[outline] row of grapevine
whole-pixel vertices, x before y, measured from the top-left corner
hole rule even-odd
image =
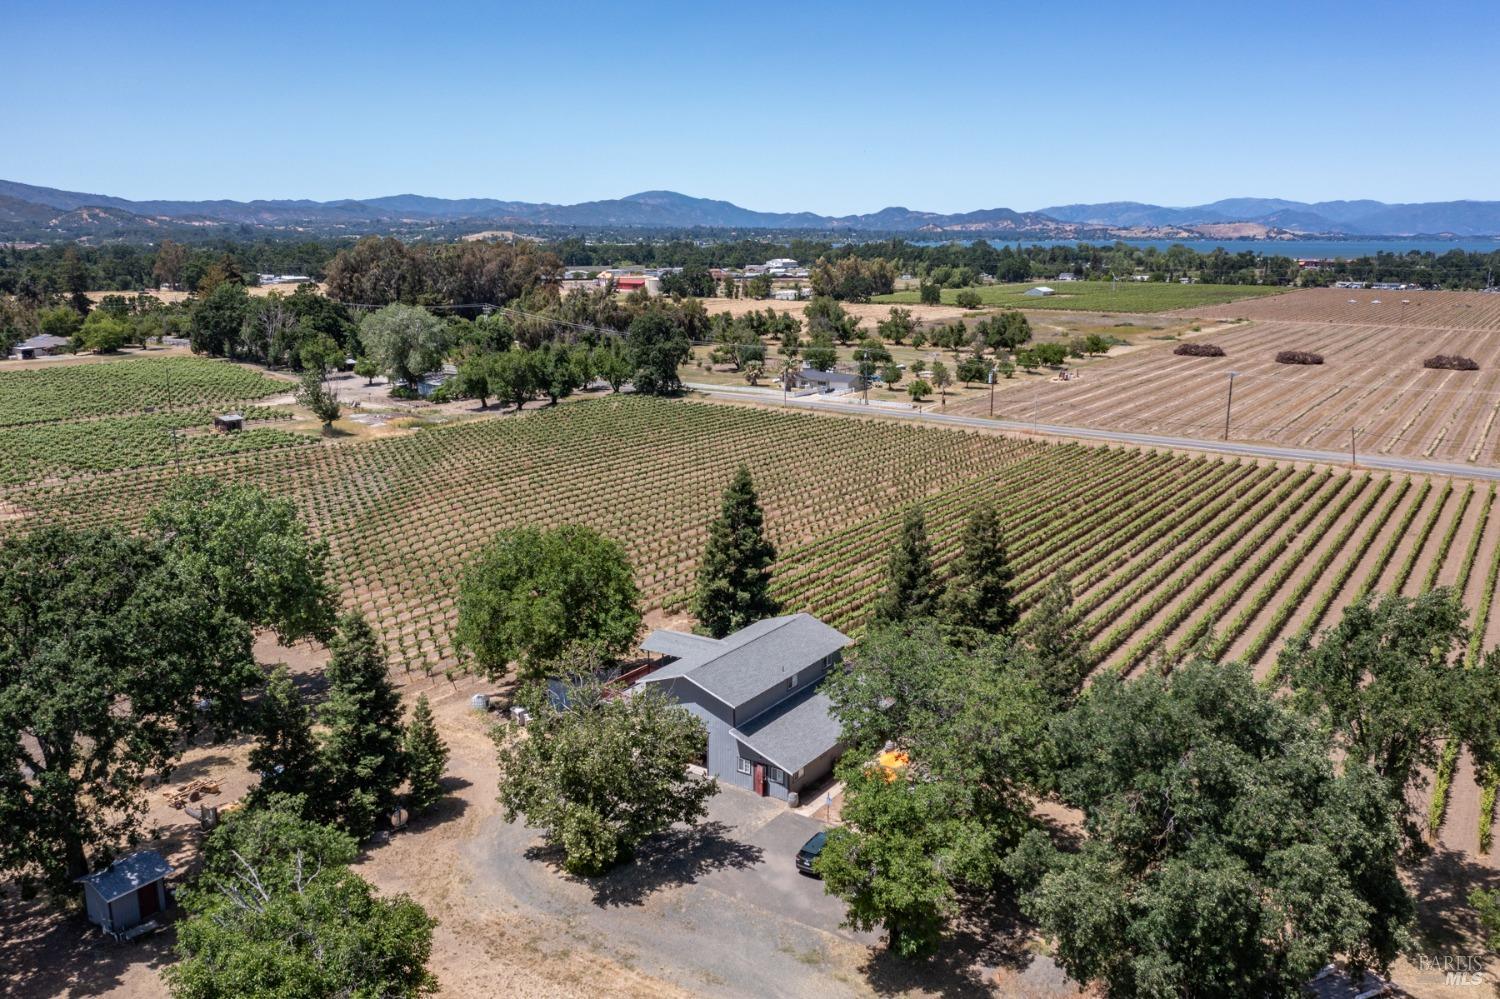
[[[1312,589],[1320,580],[1333,560],[1341,555],[1352,535],[1390,484],[1389,478],[1384,478],[1376,489],[1365,498],[1354,515],[1307,571],[1280,605],[1269,623],[1257,636],[1245,657],[1250,661],[1257,663],[1281,633],[1287,623]],[[1367,492],[1370,480],[1367,475],[1341,507],[1353,499]],[[1267,677],[1267,683],[1275,683],[1276,667],[1274,662]],[[1324,540],[1321,536],[1314,536],[1313,542]]]
[[[26,425],[99,416],[154,412],[165,408],[218,406],[261,399],[271,395],[291,393],[296,386],[228,362],[194,357],[162,357],[114,360],[91,363],[57,364],[51,367],[0,372],[0,427]]]

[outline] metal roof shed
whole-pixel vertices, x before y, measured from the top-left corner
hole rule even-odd
[[[155,925],[154,918],[171,904],[164,881],[172,872],[172,868],[158,852],[145,850],[121,858],[105,869],[77,879],[84,887],[88,918],[106,932],[116,937],[129,938],[141,930]]]

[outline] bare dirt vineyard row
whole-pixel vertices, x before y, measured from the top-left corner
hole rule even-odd
[[[1325,450],[1500,465],[1500,329],[1437,329],[1310,322],[1262,321],[1230,328],[1201,338],[1224,348],[1225,357],[1176,356],[1168,342],[1088,365],[1077,379],[1059,383],[1032,376],[1006,386],[996,397],[996,415],[1007,419],[1221,439],[1229,415],[1229,437]],[[1477,359],[1479,371],[1431,370],[1421,366],[1426,356],[1452,352]],[[1276,352],[1291,348],[1311,350],[1326,357],[1322,366],[1278,365]],[[974,412],[987,412],[988,399],[959,407]],[[1232,406],[1229,394],[1230,372],[1234,372]]]
[[[1179,318],[1278,320],[1417,328],[1500,330],[1500,296],[1492,293],[1445,291],[1396,291],[1328,288],[1295,291],[1282,295],[1242,300],[1224,304],[1187,307],[1168,314]]]
[[[1449,481],[1082,445],[1022,442],[997,436],[707,404],[610,397],[514,419],[479,421],[398,437],[186,461],[185,472],[213,474],[291,497],[331,547],[347,601],[377,621],[397,661],[412,670],[435,671],[456,665],[449,634],[462,566],[495,531],[514,524],[590,523],[626,544],[649,607],[670,613],[683,609],[720,491],[738,461],[752,468],[779,551],[776,589],[787,608],[812,612],[853,633],[864,627],[906,506],[922,503],[940,566],[954,558],[966,514],[989,499],[1002,508],[1023,607],[1029,607],[1053,572],[1070,578],[1097,669],[1133,671],[1204,644],[1214,654],[1248,659],[1265,678],[1287,636],[1329,624],[1360,593],[1455,586],[1476,615],[1481,650],[1500,644],[1500,615],[1489,613],[1500,562],[1500,521],[1491,489]],[[4,490],[0,502],[23,515],[3,527],[15,531],[32,518],[69,522],[132,521],[173,481],[174,467],[113,472]],[[1444,785],[1456,799],[1480,792],[1461,775]],[[1440,826],[1447,796],[1432,805]],[[1465,797],[1465,816],[1480,808]]]

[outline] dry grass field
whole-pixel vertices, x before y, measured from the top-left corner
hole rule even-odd
[[[809,302],[747,299],[705,298],[700,300],[709,313],[726,312],[737,317],[749,312],[768,309],[801,317]],[[931,305],[911,304],[905,306],[919,322],[928,323],[945,322],[977,315],[975,311],[949,305]],[[864,328],[874,335],[874,326],[889,315],[891,303],[841,303],[846,312],[862,320]]]
[[[157,298],[165,303],[171,304],[187,301],[192,293],[184,290],[171,290],[149,289],[139,293]],[[292,283],[248,287],[246,292],[253,297],[265,296],[274,292],[284,295],[289,295],[295,292],[298,284]],[[132,292],[91,291],[86,293],[91,301],[96,304],[111,295],[122,295],[129,299],[138,293]],[[326,290],[324,285],[316,284],[320,293]]]
[[[1330,294],[1319,289],[1211,309],[1203,321],[1225,322],[1248,313],[1251,321],[1181,335],[1224,348],[1225,357],[1174,356],[1172,340],[1142,341],[1145,348],[1085,367],[1073,381],[1060,382],[1019,375],[997,403],[997,417],[1216,439],[1223,437],[1230,372],[1235,372],[1230,438],[1346,452],[1354,445],[1358,452],[1490,465],[1500,464],[1500,296],[1458,293],[1409,293],[1410,305],[1370,292]],[[1435,354],[1460,354],[1478,361],[1478,371],[1426,370],[1422,360]],[[1278,350],[1308,350],[1324,356],[1323,365],[1285,365],[1274,361]],[[1382,299],[1379,306],[1348,304],[1350,294]]]

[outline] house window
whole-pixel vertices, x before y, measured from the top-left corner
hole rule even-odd
[[[771,766],[766,766],[767,779],[774,783],[784,785],[786,781],[786,776],[783,770]]]
[[[751,761],[739,756],[737,764],[737,769],[740,774],[749,775],[752,773],[752,765]]]

